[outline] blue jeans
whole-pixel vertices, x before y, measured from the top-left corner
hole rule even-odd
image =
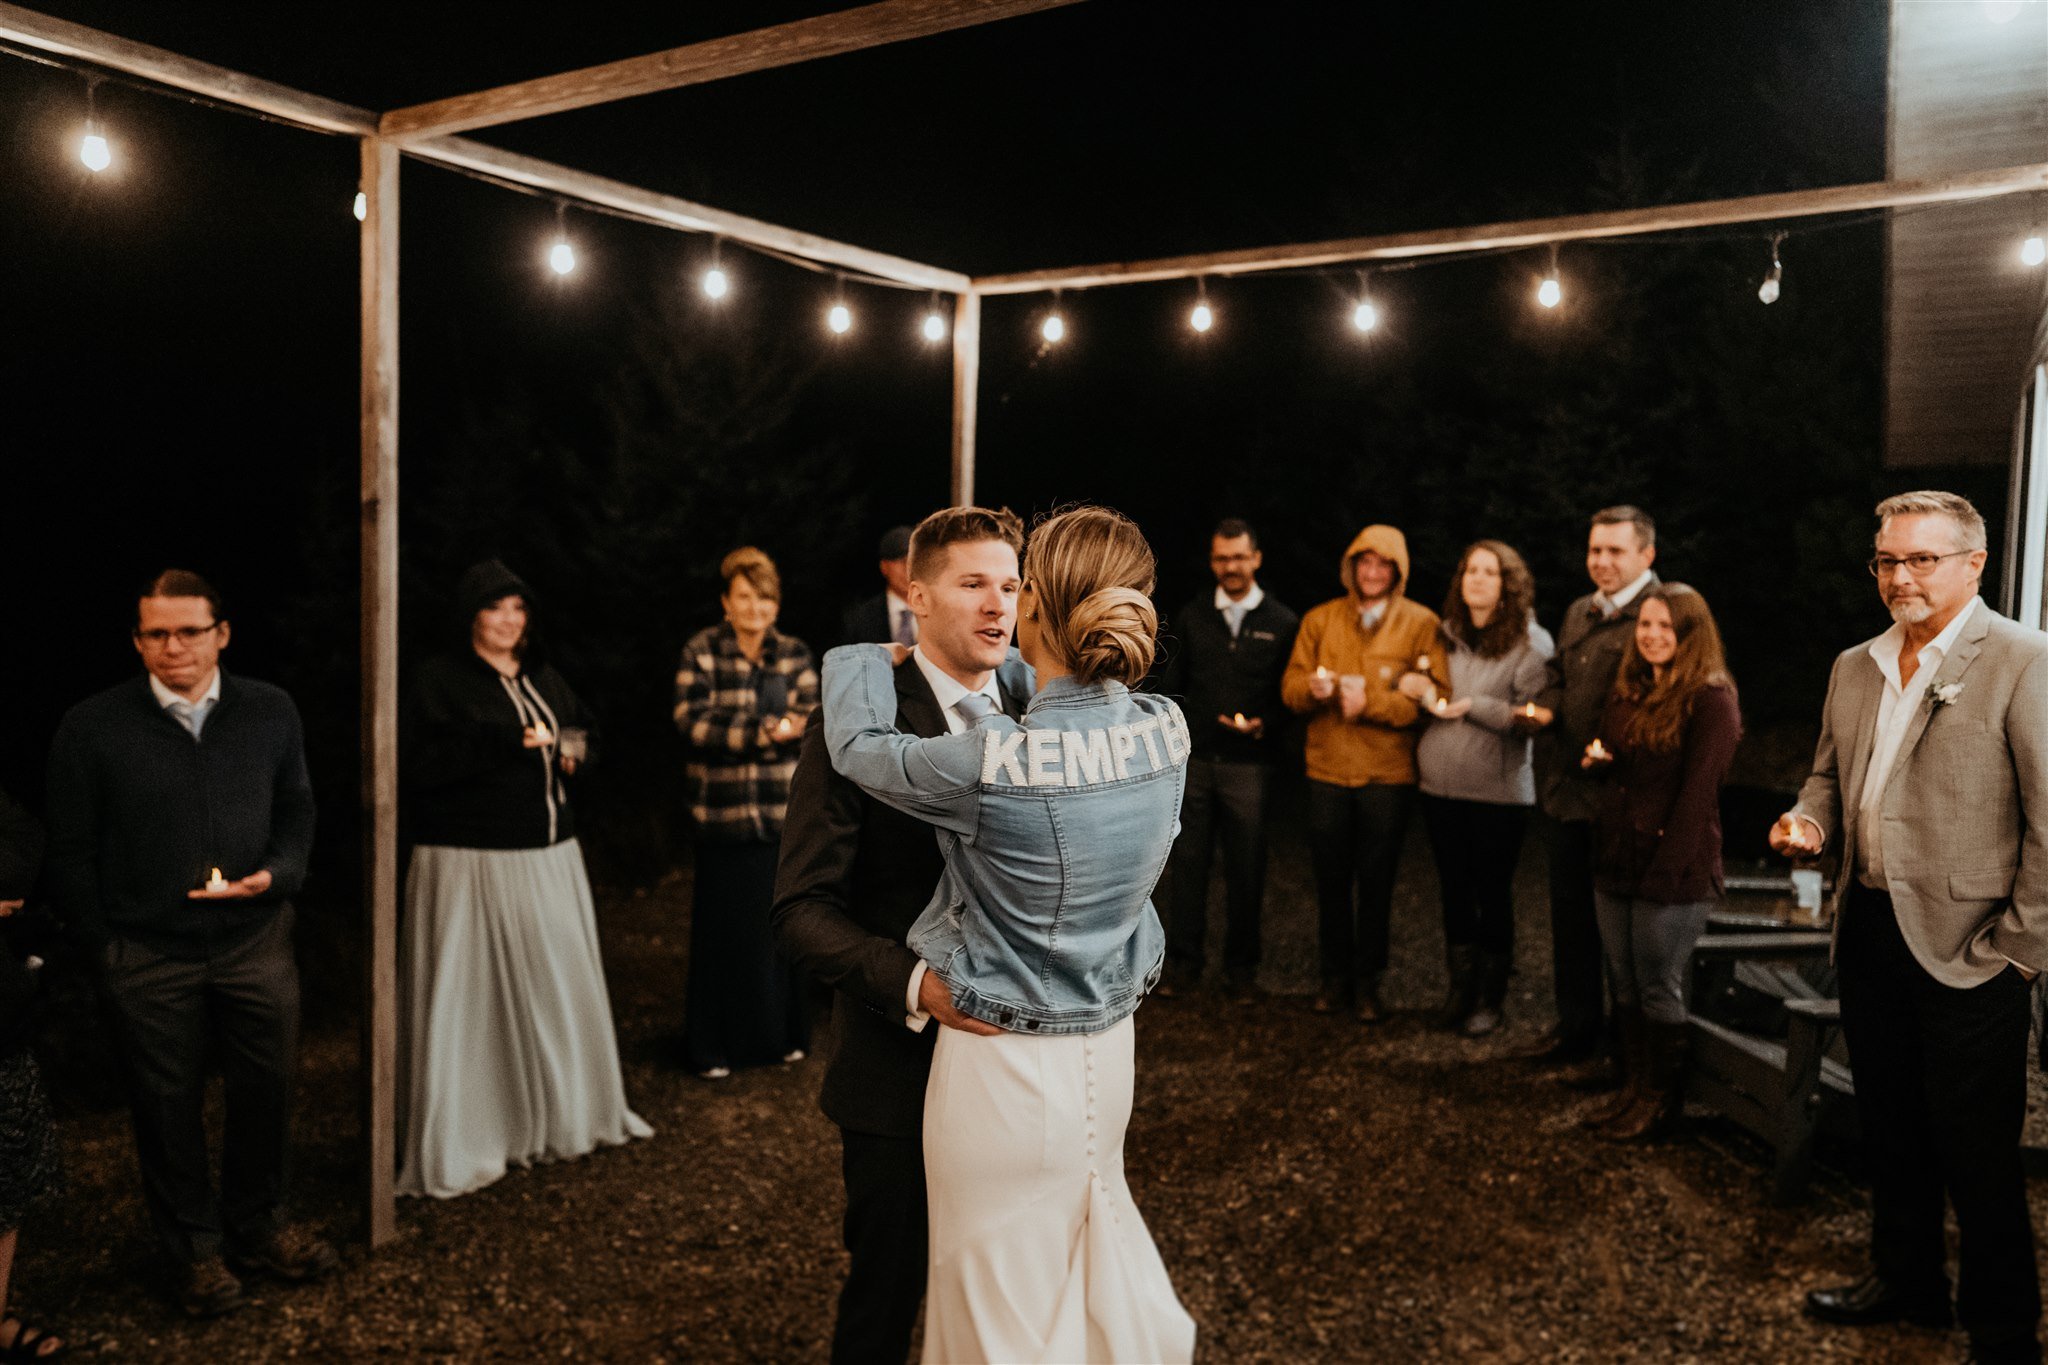
[[[1703,931],[1715,901],[1665,904],[1595,891],[1596,912],[1610,988],[1617,1007],[1639,1007],[1651,1022],[1681,1025],[1687,1021],[1686,980],[1693,947]]]

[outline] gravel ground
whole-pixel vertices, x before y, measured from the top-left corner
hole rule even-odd
[[[1796,1313],[1803,1289],[1859,1273],[1867,1222],[1857,1189],[1828,1169],[1803,1208],[1769,1207],[1761,1146],[1706,1115],[1682,1139],[1651,1149],[1617,1149],[1583,1138],[1572,1123],[1583,1102],[1507,1055],[1536,1030],[1547,990],[1540,849],[1524,856],[1522,961],[1507,1034],[1480,1045],[1429,1030],[1420,1015],[1442,988],[1433,876],[1419,837],[1404,863],[1389,997],[1398,1015],[1376,1031],[1309,1014],[1314,920],[1301,848],[1282,834],[1269,897],[1267,1001],[1238,1008],[1209,993],[1148,1002],[1138,1015],[1138,1095],[1127,1154],[1132,1187],[1199,1330],[1203,1361],[1520,1360],[1925,1361],[1958,1357],[1962,1341],[1908,1329],[1826,1331]],[[681,876],[652,891],[599,896],[630,1095],[658,1136],[581,1162],[526,1170],[459,1201],[401,1203],[402,1239],[373,1258],[352,1246],[340,1276],[303,1289],[261,1285],[252,1307],[224,1322],[187,1324],[153,1286],[125,1114],[84,1018],[61,1014],[53,1070],[74,1189],[25,1229],[17,1300],[35,1319],[68,1329],[83,1357],[146,1361],[592,1359],[643,1361],[822,1360],[842,1265],[836,1134],[816,1111],[817,1060],[704,1084],[674,1069],[689,885]],[[305,1047],[298,1186],[302,1211],[345,1237],[355,1230],[355,1038],[346,1021],[313,1019]]]

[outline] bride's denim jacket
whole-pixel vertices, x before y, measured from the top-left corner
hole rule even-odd
[[[854,645],[830,650],[822,672],[825,739],[835,769],[877,798],[938,828],[946,872],[931,902],[908,935],[908,945],[947,983],[959,1011],[1010,1030],[1046,1034],[1096,1033],[1127,1017],[1158,978],[1165,935],[1150,898],[1177,832],[1190,746],[1187,722],[1173,701],[1107,681],[1084,685],[1059,677],[1033,696],[1021,723],[997,711],[962,734],[923,739],[898,732],[891,656],[886,646]]]

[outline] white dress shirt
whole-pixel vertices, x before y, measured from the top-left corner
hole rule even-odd
[[[207,716],[221,697],[221,672],[216,666],[206,689],[197,701],[190,701],[164,684],[153,674],[147,674],[150,687],[159,705],[168,710],[176,703],[190,708],[185,716],[173,713],[175,718],[197,738]]]
[[[1220,584],[1216,590],[1214,604],[1217,611],[1222,614],[1234,639],[1238,636],[1244,618],[1262,603],[1265,595],[1261,586],[1255,582],[1242,599],[1232,599]]]
[[[1645,589],[1653,575],[1653,569],[1646,569],[1638,577],[1610,598],[1600,593],[1595,593],[1595,601],[1605,616],[1610,618],[1619,613]]]
[[[943,670],[928,657],[920,644],[912,650],[911,656],[933,692],[951,734],[962,734],[970,728],[969,721],[957,710],[957,702],[974,691],[988,698],[999,712],[1003,710],[1001,693],[991,672],[980,689],[969,689]],[[918,961],[907,986],[906,1003],[908,1014],[906,1025],[914,1031],[922,1031],[931,1016],[919,1004],[922,981],[928,969],[924,961]]]
[[[909,617],[912,621],[913,639],[917,634],[914,614],[906,601],[891,590],[885,590],[885,602],[889,634],[892,641],[899,639],[905,618]]]
[[[1901,683],[1900,660],[1905,641],[1905,628],[1897,623],[1870,644],[1868,652],[1882,672],[1884,684],[1872,739],[1872,749],[1859,802],[1859,839],[1857,876],[1863,885],[1880,890],[1887,889],[1882,844],[1882,806],[1885,788],[1907,730],[1931,682],[1962,629],[1981,604],[1981,597],[1974,597],[1943,630],[1917,653],[1918,665],[1910,681]]]

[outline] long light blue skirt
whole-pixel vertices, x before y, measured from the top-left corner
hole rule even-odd
[[[572,838],[539,850],[489,850],[420,845],[413,853],[407,885],[406,922],[400,937],[402,1144],[398,1193],[449,1198],[489,1185],[514,1165],[584,1156],[598,1146],[652,1136],[653,1130],[627,1107],[587,876],[578,844]]]

